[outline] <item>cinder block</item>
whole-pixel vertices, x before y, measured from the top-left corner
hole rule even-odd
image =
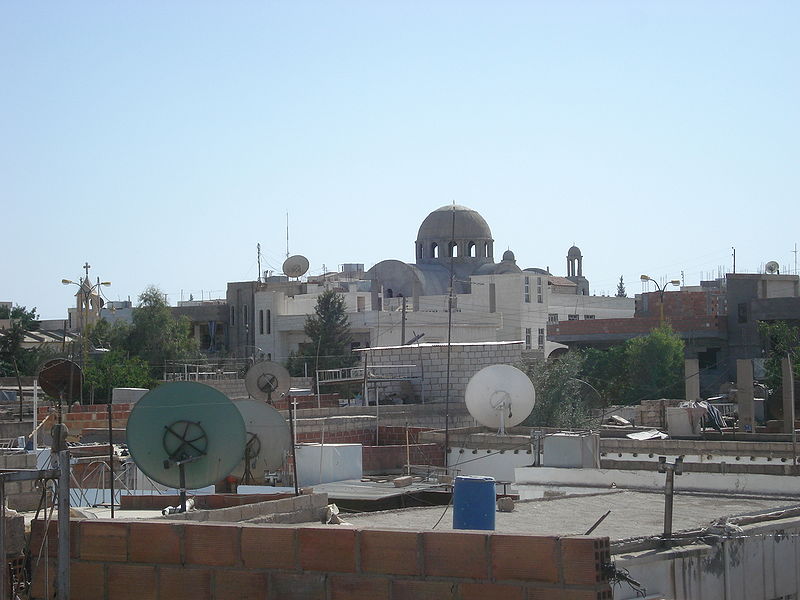
[[[497,580],[541,581],[555,583],[559,581],[558,564],[558,540],[554,537],[511,535],[495,534],[490,537],[492,572],[492,577]]]
[[[460,600],[524,600],[525,596],[525,592],[524,587],[520,586],[507,585],[494,583],[464,583],[459,585],[460,593]]]
[[[418,550],[420,543],[420,534],[415,532],[364,530],[359,533],[360,539],[361,568],[363,572],[400,575],[416,575],[420,574],[418,555]]]
[[[105,586],[103,565],[96,563],[88,563],[75,561],[71,561],[70,568],[70,591],[72,596],[84,600],[104,600],[104,592]]]
[[[294,569],[296,564],[297,542],[296,543],[297,534],[295,529],[287,528],[256,526],[243,526],[241,533],[241,556],[245,567],[253,569]]]
[[[298,560],[300,567],[304,570],[335,572],[354,572],[356,568],[356,531],[351,529],[338,529],[330,527],[327,528],[303,528],[298,531]]]
[[[602,568],[603,564],[610,561],[610,552],[608,538],[599,538],[584,536],[565,537],[560,540],[563,577],[566,584],[595,584],[605,581]]]
[[[214,580],[214,600],[266,600],[268,596],[268,574],[253,571],[231,570],[216,570]]]
[[[155,566],[149,565],[116,564],[109,566],[108,593],[109,600],[155,600],[157,591]],[[84,598],[73,589],[72,598]]]
[[[424,554],[424,575],[455,577],[463,577],[477,579],[484,579],[488,577],[487,535],[476,533],[438,532],[425,532],[423,536]]]
[[[216,566],[237,566],[241,564],[240,551],[240,537],[241,527],[236,525],[194,524],[186,523],[184,530],[184,535],[186,563],[190,564]]]
[[[270,600],[326,600],[325,578],[325,574],[307,574],[273,573],[270,578]]]
[[[457,584],[450,582],[441,582],[418,580],[394,580],[392,583],[392,600],[456,600],[457,596]]]
[[[389,580],[385,578],[372,578],[352,576],[330,576],[328,585],[331,600],[389,600]]]
[[[160,567],[158,590],[159,588],[159,598],[168,598],[172,600],[211,600],[211,571],[207,569],[193,569],[182,567]]]
[[[108,562],[124,562],[128,560],[127,551],[127,546],[129,531],[129,524],[120,522],[84,520],[79,523],[80,537],[80,559]]]
[[[181,548],[181,539],[183,532],[183,526],[179,524],[167,523],[143,522],[131,521],[130,526],[130,533],[128,543],[128,553],[130,561],[140,563],[173,564],[178,564],[182,563]]]
[[[533,588],[529,587],[527,591],[527,600],[612,600],[613,595],[610,589],[605,590],[585,589],[538,588]]]

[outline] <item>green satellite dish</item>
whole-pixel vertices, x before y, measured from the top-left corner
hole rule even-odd
[[[182,490],[200,488],[222,480],[243,460],[246,438],[245,424],[238,409],[223,393],[209,386],[193,382],[174,382],[161,385],[144,395],[135,405],[128,420],[127,439],[129,450],[137,466],[151,479],[163,485]]]

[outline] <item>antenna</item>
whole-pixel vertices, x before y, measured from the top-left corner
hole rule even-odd
[[[245,451],[245,426],[241,415],[232,402],[221,392],[209,386],[195,382],[174,382],[162,384],[145,394],[134,406],[127,424],[127,443],[134,462],[145,475],[160,484],[180,490],[182,512],[186,511],[186,490],[200,488],[224,479],[241,461]]]
[[[288,393],[291,379],[288,370],[280,364],[263,360],[249,368],[245,376],[245,386],[249,395],[255,399],[271,403]]]
[[[780,274],[779,267],[779,263],[776,261],[768,261],[765,266],[765,273],[770,274]]]
[[[286,217],[286,257],[288,258],[290,254],[289,253],[289,214],[287,210]]]
[[[241,399],[233,402],[242,415],[247,433],[247,441],[243,460],[231,473],[235,476],[240,478],[243,484],[263,483],[266,479],[265,474],[270,471],[275,471],[283,467],[285,456],[289,452],[291,444],[291,438],[288,424],[285,418],[273,407],[259,400],[247,399]]]
[[[510,365],[497,364],[486,367],[477,372],[470,380],[466,388],[465,399],[467,409],[476,421],[489,428],[498,428],[498,433],[504,435],[506,427],[516,426],[529,416],[535,406],[535,389],[529,377],[522,371]]]
[[[287,277],[294,278],[298,278],[306,273],[309,268],[309,261],[304,255],[294,255],[288,257],[284,262],[282,266],[282,270]]]
[[[261,252],[260,243],[257,243],[257,250],[258,272],[258,276],[257,280],[260,284],[262,275],[261,266]]]

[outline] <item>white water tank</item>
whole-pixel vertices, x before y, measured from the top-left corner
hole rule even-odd
[[[545,437],[543,444],[543,466],[548,467],[573,468],[600,468],[600,441],[599,434],[588,432],[559,432]]]

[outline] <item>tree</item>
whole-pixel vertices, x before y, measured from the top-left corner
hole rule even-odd
[[[795,378],[800,378],[800,325],[796,325],[786,321],[777,321],[775,322],[760,322],[759,326],[765,357],[766,384],[769,388],[775,390],[782,388],[782,360],[789,354]]]
[[[120,350],[115,350],[107,353],[89,363],[84,370],[85,383],[86,389],[92,389],[96,397],[100,399],[110,399],[112,389],[116,387],[130,387],[149,388],[153,386],[154,381],[147,363],[138,357],[128,357]]]
[[[93,347],[114,350],[123,350],[127,351],[129,337],[132,329],[130,325],[123,321],[116,321],[112,324],[104,318],[88,326],[88,338]]]
[[[666,322],[646,336],[631,339],[625,344],[626,348],[625,352],[628,375],[627,403],[634,404],[646,399],[671,398],[682,398],[684,394],[684,342]]]
[[[591,348],[584,350],[584,361],[581,378],[585,380],[598,391],[605,406],[626,402],[629,396],[629,385],[628,366],[625,344],[618,344],[606,349],[599,349]]]
[[[533,412],[523,423],[526,426],[563,427],[579,427],[585,425],[590,417],[590,411],[581,389],[582,385],[578,380],[584,361],[583,355],[576,351],[571,351],[558,358],[521,366],[532,380],[536,393],[536,401]]]
[[[616,297],[627,297],[627,295],[625,287],[623,280],[623,276],[621,274],[617,288]]]
[[[34,331],[38,329],[40,324],[38,320],[38,316],[36,312],[36,307],[28,311],[25,306],[14,305],[10,310],[8,306],[0,306],[0,319],[11,319],[20,324],[24,331]]]
[[[173,317],[162,292],[154,286],[149,286],[139,297],[139,305],[133,312],[133,325],[127,338],[127,346],[131,355],[137,356],[148,364],[154,377],[166,362],[187,358],[196,357],[199,353],[197,342],[190,334],[190,323],[187,317],[183,316],[178,320]]]
[[[308,363],[315,371],[320,370],[342,368],[354,365],[358,358],[351,353],[352,338],[344,298],[341,294],[329,290],[324,292],[318,298],[314,313],[306,318],[304,332],[311,342],[301,346],[300,351],[291,355],[287,365],[292,375],[301,377],[304,373],[304,363]]]

